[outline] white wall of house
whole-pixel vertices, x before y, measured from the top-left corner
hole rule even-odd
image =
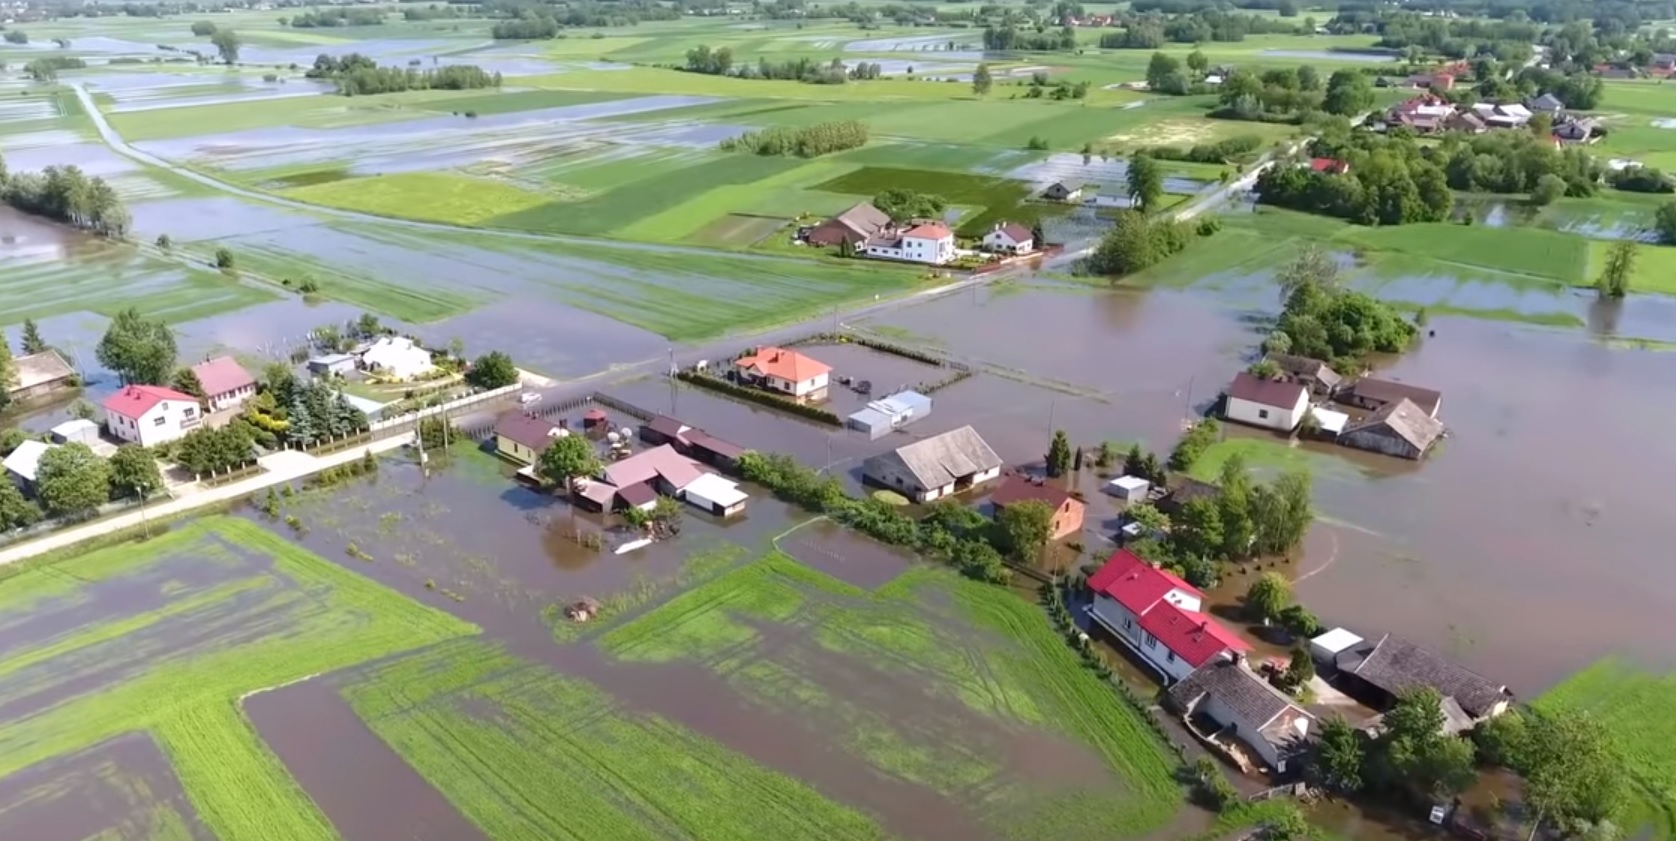
[[[1236,715],[1215,695],[1211,693],[1202,701],[1197,710],[1216,722],[1234,729],[1234,734],[1269,766],[1278,770],[1284,770],[1275,746],[1262,736],[1259,730],[1266,722],[1253,722],[1245,720]]]
[[[257,387],[253,384],[216,395],[211,395],[209,400],[212,412],[241,406],[255,395]]]
[[[1227,419],[1251,425],[1283,431],[1290,431],[1297,428],[1308,409],[1308,395],[1300,390],[1296,405],[1289,409],[1284,409],[1237,398],[1230,396],[1226,402],[1225,415]]]
[[[917,237],[903,237],[896,248],[869,243],[865,253],[869,256],[928,264],[939,265],[952,261],[955,256],[954,239],[952,235],[939,239],[933,239]]]
[[[772,390],[778,391],[800,397],[819,391],[828,387],[829,383],[829,373],[823,373],[804,380],[794,382],[786,379],[770,376],[764,378],[764,384]]]
[[[1118,602],[1104,595],[1097,595],[1090,609],[1091,616],[1129,646],[1134,652],[1166,678],[1169,684],[1183,679],[1195,669],[1192,665],[1178,657],[1161,642],[1140,627],[1140,619]]]
[[[197,401],[164,400],[159,402],[139,418],[130,418],[114,412],[106,412],[106,426],[114,436],[126,442],[136,443],[147,447],[179,439],[201,424],[203,416]]]

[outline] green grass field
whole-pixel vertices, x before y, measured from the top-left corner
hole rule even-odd
[[[472,642],[441,647],[373,669],[364,681],[345,689],[345,697],[369,725],[494,841],[604,838],[643,841],[675,837],[749,841],[760,839],[868,841],[885,837],[866,816],[828,800],[801,782],[758,766],[742,756],[667,721],[624,709],[615,700],[584,682],[555,675],[542,666],[517,659],[491,645]]]
[[[548,197],[502,181],[438,172],[413,172],[346,179],[282,190],[279,194],[289,199],[385,216],[416,219],[465,226],[481,226],[503,217],[523,213],[549,204]]]
[[[840,747],[886,774],[918,783],[976,810],[1010,839],[1090,839],[1139,836],[1162,826],[1181,803],[1170,760],[1142,718],[1081,665],[1038,609],[1006,589],[970,582],[938,568],[917,567],[871,594],[777,555],[772,555],[687,592],[599,638],[598,645],[624,660],[647,663],[702,663],[756,703],[794,713],[835,736]],[[1020,777],[994,739],[1021,728],[1059,734],[1100,759],[1112,776],[1054,790],[1036,787]],[[891,689],[896,681],[911,681],[918,689]]]
[[[1653,838],[1665,841],[1676,837],[1676,757],[1667,748],[1676,742],[1676,722],[1668,713],[1676,703],[1676,675],[1652,675],[1623,661],[1604,660],[1568,678],[1533,702],[1537,708],[1568,708],[1588,711],[1604,725],[1625,758],[1632,791],[1631,808],[1619,825],[1639,837],[1644,827],[1651,827]]]
[[[202,821],[220,838],[334,839],[336,833],[259,738],[238,707],[241,697],[252,692],[476,631],[473,626],[410,600],[307,552],[254,524],[229,517],[204,518],[140,545],[118,545],[16,575],[0,593],[0,626],[8,630],[9,649],[0,669],[0,703],[19,704],[17,715],[0,726],[0,778],[134,731],[147,731],[158,741]],[[126,593],[126,612],[111,614],[111,592]],[[23,710],[55,696],[60,700],[24,716]]]

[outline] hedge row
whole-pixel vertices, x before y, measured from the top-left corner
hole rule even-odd
[[[699,387],[708,388],[740,399],[792,413],[817,422],[838,427],[843,426],[843,421],[831,411],[779,397],[769,392],[736,384],[718,377],[686,371],[679,371],[676,375],[679,379]]]

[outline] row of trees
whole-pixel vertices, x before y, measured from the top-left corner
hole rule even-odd
[[[20,211],[45,217],[105,236],[119,238],[126,234],[131,224],[131,216],[113,188],[102,177],[88,177],[77,165],[49,166],[40,172],[9,173],[0,157],[0,199]]]
[[[860,62],[848,68],[842,60],[836,57],[825,63],[806,57],[776,62],[761,57],[756,64],[736,63],[731,47],[723,47],[713,50],[703,44],[688,50],[685,64],[678,68],[689,72],[752,79],[796,80],[816,84],[841,84],[848,80],[869,80],[881,78],[883,72],[882,65],[876,63]]]
[[[355,26],[370,26],[381,25],[384,21],[384,12],[381,8],[353,6],[349,7],[338,7],[318,8],[290,16],[287,24],[293,28],[333,28]]]
[[[87,66],[85,61],[79,58],[63,56],[47,56],[30,61],[24,67],[25,73],[33,80],[39,82],[48,82],[57,80],[59,70],[81,69]]]
[[[92,516],[106,502],[154,493],[162,487],[162,478],[157,461],[151,452],[135,444],[122,445],[108,460],[98,456],[85,444],[71,443],[48,449],[41,458],[34,487],[36,500],[27,499],[11,482],[0,483],[0,532],[29,526],[47,517],[78,520]]]
[[[1504,193],[1536,193],[1544,180],[1560,180],[1563,195],[1588,196],[1596,192],[1603,169],[1593,156],[1577,147],[1555,150],[1545,127],[1538,124],[1530,131],[1496,131],[1474,136],[1451,133],[1426,154],[1443,168],[1449,186],[1456,190]],[[1338,149],[1321,147],[1330,155]]]
[[[1320,172],[1300,166],[1279,165],[1266,170],[1257,178],[1256,189],[1261,203],[1343,218],[1365,225],[1447,221],[1454,206],[1454,195],[1444,171],[1424,155],[1411,139],[1382,137],[1359,131],[1347,145],[1312,146],[1312,154],[1335,157],[1350,164],[1349,173]]]
[[[553,17],[545,14],[530,13],[513,19],[496,22],[491,29],[492,38],[499,40],[542,40],[556,38],[563,28]]]
[[[777,126],[758,131],[746,132],[735,137],[724,139],[719,145],[723,151],[741,151],[764,156],[794,156],[808,158],[862,147],[868,142],[869,130],[865,123],[853,119],[817,123],[801,127]]]
[[[1290,34],[1300,32],[1297,24],[1268,17],[1208,9],[1192,13],[1167,16],[1160,14],[1144,14],[1127,21],[1124,31],[1102,34],[1099,44],[1103,49],[1156,49],[1168,43],[1240,42],[1250,35],[1277,33]]]
[[[1022,29],[1010,24],[986,27],[983,33],[983,49],[994,51],[1070,51],[1076,49],[1076,35],[1073,27],[1065,26],[1051,32],[1044,26]]]
[[[1086,267],[1091,273],[1116,277],[1143,270],[1185,249],[1196,236],[1209,236],[1220,229],[1220,223],[1213,217],[1203,217],[1190,224],[1164,218],[1151,218],[1142,210],[1126,209],[1117,213],[1113,227],[1105,233],[1087,260]],[[1138,201],[1143,197],[1131,197]]]
[[[379,67],[371,68],[358,67],[336,77],[338,92],[346,96],[371,95],[416,90],[458,90],[496,88],[502,85],[502,74],[498,72],[491,73],[476,65],[452,65],[420,70],[412,68]]]

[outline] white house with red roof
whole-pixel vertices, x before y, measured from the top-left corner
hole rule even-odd
[[[982,243],[985,250],[995,253],[1024,254],[1034,251],[1035,245],[1031,228],[1015,222],[996,223],[992,230],[984,235]]]
[[[863,252],[866,256],[938,265],[948,263],[956,257],[953,231],[942,222],[919,222],[907,228],[892,228],[881,231],[866,241]]]
[[[202,423],[202,412],[197,398],[169,388],[147,385],[128,385],[104,400],[102,405],[106,427],[115,438],[149,447],[179,439]]]
[[[1119,550],[1087,582],[1095,597],[1087,612],[1091,616],[1173,684],[1207,663],[1251,650],[1251,645],[1202,611],[1205,596],[1179,576],[1151,565],[1128,550]]]
[[[764,346],[736,360],[735,364],[743,379],[762,388],[787,394],[797,398],[818,398],[828,386],[831,367],[809,356],[787,348]]]
[[[220,356],[190,367],[206,394],[211,412],[238,407],[256,394],[256,379],[230,356]]]

